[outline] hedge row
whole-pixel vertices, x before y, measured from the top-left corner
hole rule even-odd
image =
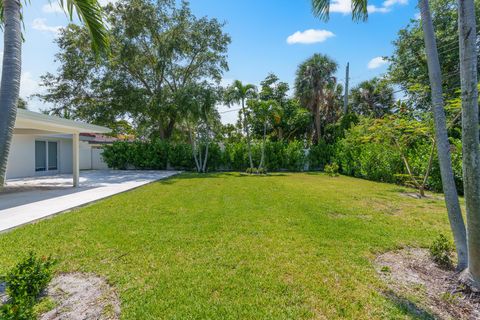
[[[109,167],[117,169],[163,170],[167,169],[186,170],[195,170],[195,165],[190,144],[172,143],[162,140],[156,140],[148,142],[116,142],[112,145],[104,147],[103,158]],[[320,170],[330,161],[332,149],[325,145],[316,146],[306,152],[302,142],[298,141],[287,143],[267,141],[265,148],[265,166],[268,171],[304,171],[307,167],[311,169]],[[247,144],[243,142],[222,145],[211,143],[209,147],[208,171],[228,170],[245,171],[249,166]],[[261,143],[253,143],[252,150],[254,165],[258,167],[261,157]]]

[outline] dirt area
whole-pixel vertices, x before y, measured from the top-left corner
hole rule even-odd
[[[480,295],[470,292],[458,282],[459,274],[452,270],[444,270],[439,268],[430,258],[428,250],[424,249],[407,248],[402,250],[386,253],[378,257],[375,262],[377,271],[387,284],[389,289],[383,293],[390,299],[417,316],[424,319],[480,319]]]
[[[107,284],[105,280],[97,276],[78,273],[71,273],[69,274],[62,274],[55,277],[49,286],[47,292],[48,296],[55,302],[55,308],[46,313],[39,318],[42,320],[63,320],[67,319],[72,320],[110,320],[119,319],[120,311],[120,302],[113,288]]]

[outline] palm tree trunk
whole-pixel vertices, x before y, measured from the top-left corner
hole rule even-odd
[[[252,157],[251,146],[250,135],[247,121],[247,117],[245,107],[245,99],[242,99],[242,110],[244,118],[244,125],[247,138],[248,154],[249,158],[250,168],[253,168],[253,162]]]
[[[467,228],[468,250],[469,257],[467,275],[470,280],[470,286],[480,291],[480,167],[478,99],[477,78],[476,26],[474,0],[458,0],[458,20],[459,36],[460,58],[460,67],[462,102],[462,132],[463,154],[463,174],[467,221]]]
[[[468,261],[468,256],[466,234],[465,226],[461,211],[451,163],[450,144],[448,138],[447,128],[442,89],[442,78],[435,36],[428,0],[420,0],[419,3],[421,14],[424,36],[431,89],[433,112],[435,124],[435,132],[440,169],[441,173],[443,190],[445,195],[445,201],[451,228],[454,238],[458,259],[457,269],[462,270],[466,268]]]
[[[19,95],[21,75],[21,47],[22,43],[21,36],[21,25],[20,0],[3,0],[4,25],[3,29],[4,37],[4,47],[2,76],[0,86],[0,187],[4,186],[6,175],[6,170],[11,141],[16,118],[17,108],[17,103]]]

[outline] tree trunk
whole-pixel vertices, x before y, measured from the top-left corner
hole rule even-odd
[[[250,168],[253,168],[253,163],[251,150],[251,146],[250,135],[247,120],[247,116],[245,108],[245,99],[242,99],[242,110],[244,118],[244,126],[247,138],[248,154],[249,158]]]
[[[315,113],[315,128],[316,134],[317,144],[319,144],[321,140],[321,122],[320,107],[319,102],[316,106]]]
[[[463,173],[465,198],[467,221],[467,230],[468,252],[469,257],[467,274],[471,281],[470,285],[474,288],[480,290],[480,176],[479,129],[477,76],[476,27],[474,0],[458,0],[458,20],[459,36],[460,58],[460,67],[462,102],[462,133],[463,155]]]
[[[6,179],[6,170],[9,152],[16,118],[17,108],[17,103],[19,95],[21,75],[21,48],[22,44],[21,35],[21,14],[20,9],[21,5],[19,0],[4,0],[3,2],[4,28],[3,26],[4,40],[3,65],[0,87],[0,187],[3,187]]]
[[[266,121],[264,122],[263,135],[262,150],[261,159],[260,163],[259,168],[263,168],[264,166],[265,157],[265,153],[266,135],[266,128],[267,126]]]
[[[206,148],[204,160],[202,170],[203,173],[206,173],[207,163],[208,159],[209,147],[209,141],[207,137],[206,145],[205,149]]]
[[[468,256],[466,234],[465,226],[461,211],[451,163],[450,144],[448,139],[446,119],[444,107],[441,72],[435,36],[428,0],[420,0],[419,3],[423,28],[430,82],[431,86],[432,103],[435,126],[435,132],[440,170],[441,171],[442,183],[449,220],[455,242],[458,259],[458,264],[457,269],[462,270],[466,268],[468,261]]]

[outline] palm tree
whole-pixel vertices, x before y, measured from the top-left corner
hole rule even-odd
[[[361,82],[361,83],[351,90],[351,100],[352,104],[351,109],[356,114],[370,116],[377,118],[381,118],[386,115],[391,113],[395,103],[394,95],[394,91],[391,85],[383,79],[377,78],[373,78],[373,79]]]
[[[20,0],[3,0],[0,4],[0,22],[3,23],[4,43],[2,76],[0,86],[0,186],[4,186],[7,162],[17,111],[17,103],[19,96],[21,73],[21,59],[22,39],[21,20],[22,16],[21,9],[22,5]],[[73,12],[76,11],[80,20],[84,22],[90,33],[92,40],[92,47],[97,52],[105,50],[108,46],[106,30],[103,24],[101,5],[95,0],[60,0],[61,7],[65,9],[69,15],[69,19],[73,19]]]
[[[443,188],[448,215],[457,250],[458,260],[458,264],[457,268],[461,270],[475,258],[477,260],[476,271],[476,281],[480,272],[480,243],[477,242],[475,256],[471,255],[472,249],[468,248],[471,256],[468,258],[465,226],[458,199],[457,189],[453,179],[453,172],[451,163],[450,146],[447,133],[446,119],[442,94],[442,84],[440,68],[438,58],[438,54],[428,0],[419,0],[419,4],[422,9],[421,11],[424,31],[424,36],[427,54],[427,60],[432,91],[432,97],[436,140]],[[352,0],[352,14],[353,20],[366,20],[368,17],[368,1],[364,0]],[[312,0],[312,5],[314,14],[319,17],[328,20],[329,12],[330,0]],[[469,2],[466,12],[462,12],[461,6],[459,6],[459,16],[469,14],[474,15],[473,4],[473,0],[459,0],[459,2]],[[475,18],[466,20],[470,27],[470,36],[473,37],[476,33],[471,31],[475,29]],[[478,121],[471,121],[472,127],[477,125],[477,131],[471,136],[476,135],[477,143],[474,144],[478,149]],[[476,230],[471,230],[476,233],[473,241],[480,241],[480,233]],[[476,226],[480,225],[480,214],[477,213],[475,223]],[[473,112],[467,116],[467,119],[473,119],[478,112]],[[480,210],[480,203],[477,203],[477,208],[474,210]],[[470,53],[476,49],[469,46]],[[479,180],[479,175],[475,175],[475,179]],[[461,22],[466,19],[459,18]],[[477,60],[471,58],[472,62]],[[480,192],[477,187],[477,193]]]
[[[240,103],[243,117],[243,125],[247,140],[250,169],[254,168],[253,164],[251,148],[251,142],[249,128],[247,118],[247,112],[245,107],[245,103],[247,99],[255,98],[256,94],[256,87],[251,84],[244,84],[239,80],[235,80],[233,84],[227,89],[225,97],[225,102],[230,106],[236,103]]]
[[[331,83],[337,82],[333,76],[337,69],[337,63],[335,62],[327,56],[322,54],[314,54],[313,56],[302,63],[298,68],[295,81],[295,87],[296,95],[304,106],[305,106],[313,113],[315,130],[314,137],[314,142],[319,143],[322,137],[321,128],[321,111],[322,105],[325,105],[326,99],[326,91]]]
[[[464,274],[464,279],[466,283],[477,291],[480,291],[480,164],[479,131],[477,72],[477,36],[474,0],[458,0],[458,20],[459,36],[460,58],[460,67],[462,102],[462,133],[463,155],[463,172],[467,223],[468,256],[469,254],[468,268]]]

